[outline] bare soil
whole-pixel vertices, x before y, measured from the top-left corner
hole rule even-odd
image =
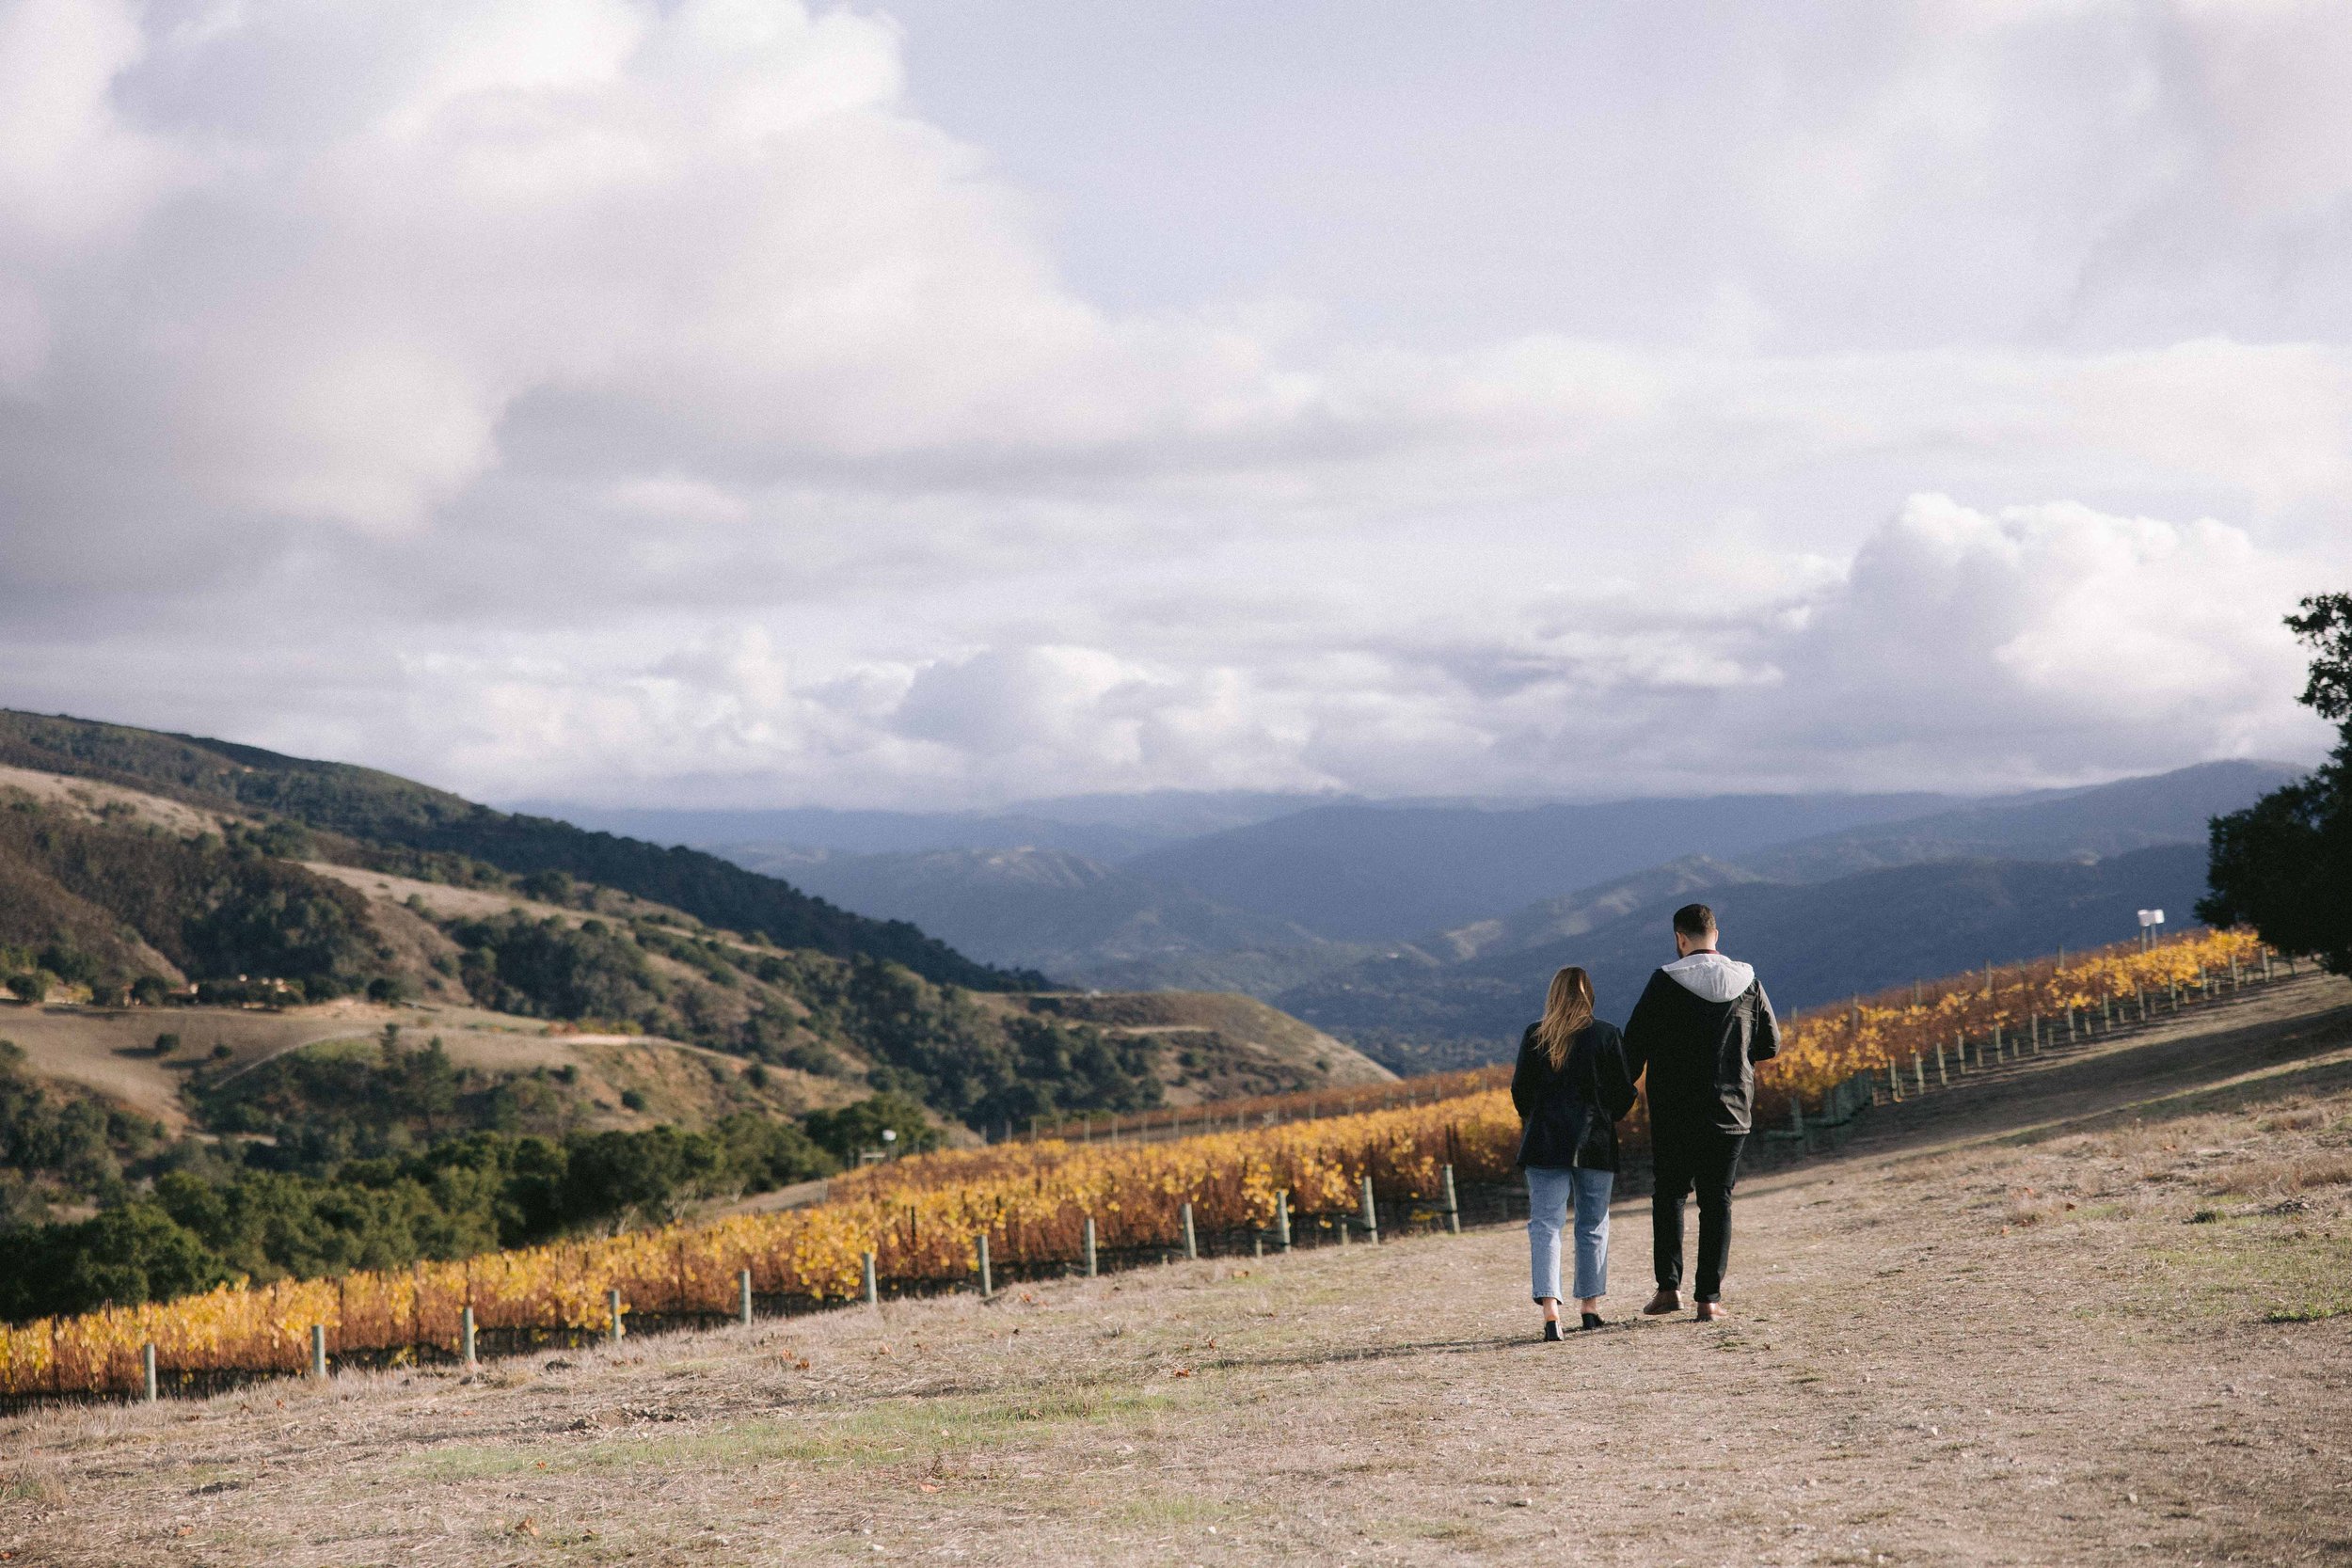
[[[1726,1323],[1638,1318],[1647,1289],[1645,1205],[1621,1206],[1609,1329],[1537,1342],[1520,1232],[1509,1227],[1257,1260],[1181,1263],[1120,1276],[843,1312],[490,1366],[480,1374],[358,1373],[184,1404],[44,1413],[0,1422],[0,1549],[12,1564],[1041,1562],[2133,1563],[2314,1562],[2352,1560],[2352,984],[2311,978],[2109,1048],[2021,1065],[1946,1094],[1869,1114],[1845,1148],[1743,1185]]]

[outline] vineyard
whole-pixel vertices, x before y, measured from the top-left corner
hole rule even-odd
[[[1457,1070],[1385,1083],[1296,1091],[1283,1094],[1227,1099],[1194,1106],[1123,1113],[1102,1113],[1043,1125],[1032,1124],[1030,1141],[1112,1142],[1184,1136],[1190,1132],[1264,1126],[1426,1103],[1508,1085],[1509,1068],[1505,1065]]]
[[[307,1366],[316,1331],[335,1362],[356,1365],[457,1355],[468,1312],[488,1344],[516,1348],[611,1331],[623,1323],[707,1323],[739,1311],[745,1288],[770,1312],[851,1302],[874,1286],[899,1294],[962,1287],[986,1259],[1006,1278],[1056,1275],[1097,1255],[1111,1262],[1159,1258],[1206,1240],[1247,1248],[1276,1243],[1285,1223],[1344,1241],[1371,1189],[1391,1205],[1435,1204],[1450,1175],[1462,1183],[1500,1183],[1510,1177],[1518,1128],[1497,1069],[1350,1092],[1411,1102],[1290,1121],[1275,1101],[1213,1107],[1223,1130],[1154,1141],[1044,1139],[909,1158],[846,1175],[818,1206],[323,1279],[280,1282],[0,1329],[0,1397],[134,1393],[143,1385],[146,1346],[169,1386],[192,1388]],[[1763,1073],[1758,1125],[1883,1080],[1891,1094],[1961,1069],[2136,1022],[2269,970],[2269,958],[2250,936],[2217,931],[2140,951],[2136,944],[1938,982],[1808,1012],[1787,1022],[1783,1055]]]
[[[2068,958],[2054,958],[1888,991],[1802,1014],[1785,1024],[1783,1054],[1761,1078],[1757,1121],[1786,1117],[1792,1104],[1811,1110],[1844,1085],[1878,1079],[1898,1094],[1907,1085],[1919,1092],[1971,1061],[1996,1061],[2088,1037],[2127,1022],[2144,1022],[2165,1010],[2237,987],[2248,973],[2268,974],[2270,957],[2256,937],[2241,931],[2206,931],[2144,949],[2136,942]]]

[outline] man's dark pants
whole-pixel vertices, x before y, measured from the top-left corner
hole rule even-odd
[[[1684,1201],[1695,1188],[1700,1217],[1693,1298],[1699,1302],[1719,1301],[1729,1252],[1731,1196],[1745,1135],[1704,1128],[1660,1130],[1654,1134],[1653,1238],[1656,1276],[1661,1291],[1678,1291],[1683,1273]]]

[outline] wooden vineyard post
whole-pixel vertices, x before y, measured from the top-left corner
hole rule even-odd
[[[2040,1013],[2037,1008],[2030,1015],[2028,1040],[2029,1054],[2039,1055],[2042,1048],[2042,1033]]]
[[[1890,1058],[1887,1064],[1888,1079],[1888,1093],[1890,1102],[1900,1102],[1903,1097],[1899,1070],[1895,1061]]]
[[[2070,1002],[2066,1009],[2067,1043],[2071,1046],[2076,1043],[2076,1015],[2074,1006]]]
[[[862,1252],[862,1285],[865,1304],[869,1307],[879,1307],[879,1295],[875,1254],[869,1249]]]
[[[1087,1277],[1096,1277],[1098,1274],[1097,1230],[1094,1217],[1090,1213],[1085,1217],[1083,1231],[1084,1271]]]
[[[1944,1046],[1939,1037],[1935,1045],[1935,1054],[1939,1085],[1948,1087],[1950,1080]]]
[[[1371,1243],[1377,1245],[1380,1240],[1372,1176],[1367,1172],[1362,1179],[1361,1186],[1362,1197],[1363,1224]]]
[[[461,1363],[469,1370],[478,1367],[475,1314],[472,1306],[467,1305],[461,1308]]]
[[[1276,1217],[1278,1246],[1286,1254],[1293,1249],[1292,1229],[1288,1190],[1278,1191]]]
[[[1791,1137],[1802,1152],[1810,1153],[1810,1148],[1802,1104],[1801,1096],[1792,1092],[1789,1104]]]
[[[1924,1097],[1927,1089],[1927,1084],[1924,1055],[1915,1051],[1913,1054],[1914,1070],[1916,1091]]]
[[[993,1279],[989,1241],[987,1234],[982,1231],[976,1236],[979,1292],[983,1299],[993,1296]]]
[[[325,1325],[321,1323],[313,1323],[310,1327],[310,1376],[315,1380],[325,1380],[327,1374]]]
[[[1459,1205],[1454,1165],[1449,1162],[1441,1166],[1443,1206],[1449,1233],[1459,1235],[1461,1229]]]
[[[754,1318],[753,1273],[746,1268],[739,1271],[739,1320],[743,1326],[750,1326]]]
[[[1954,1046],[1956,1060],[1956,1069],[1963,1077],[1968,1069],[1967,1045],[1964,1031],[1956,1030]]]
[[[625,1331],[624,1327],[621,1293],[617,1288],[609,1288],[606,1294],[608,1310],[608,1342],[616,1345],[623,1339]]]
[[[1181,1205],[1181,1219],[1185,1258],[1189,1260],[1198,1259],[1199,1255],[1193,1207],[1189,1200]]]
[[[152,1341],[147,1341],[142,1348],[142,1367],[145,1402],[151,1404],[157,1402],[159,1396],[159,1386],[156,1347]]]

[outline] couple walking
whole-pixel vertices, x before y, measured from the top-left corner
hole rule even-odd
[[[1682,1310],[1684,1202],[1694,1188],[1700,1213],[1694,1294],[1700,1322],[1724,1317],[1720,1296],[1729,1251],[1731,1194],[1752,1112],[1756,1065],[1777,1053],[1779,1027],[1754,969],[1719,954],[1717,921],[1708,906],[1692,903],[1672,917],[1677,960],[1654,972],[1624,1031],[1596,1018],[1593,984],[1583,968],[1563,968],[1551,981],[1544,1016],[1523,1036],[1511,1092],[1524,1126],[1519,1159],[1529,1188],[1533,1294],[1543,1309],[1546,1340],[1560,1339],[1562,1232],[1573,1212],[1575,1287],[1582,1329],[1598,1328],[1607,1275],[1610,1199],[1620,1161],[1616,1124],[1634,1106],[1637,1082],[1645,1075],[1656,1184],[1651,1206],[1657,1293],[1643,1311],[1659,1316]]]

